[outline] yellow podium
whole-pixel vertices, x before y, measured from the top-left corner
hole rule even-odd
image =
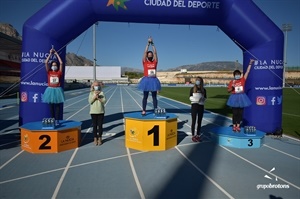
[[[147,112],[145,116],[141,116],[141,112],[134,112],[132,113],[124,114],[125,122],[125,146],[133,149],[145,151],[161,151],[169,149],[175,147],[177,144],[177,117],[175,114],[167,113],[165,118],[155,118],[154,114]]]
[[[55,128],[46,130],[42,128],[42,122],[33,122],[25,124],[20,127],[21,133],[21,148],[26,151],[33,153],[55,153],[79,147],[81,134],[81,122],[67,121],[61,120],[59,125]]]

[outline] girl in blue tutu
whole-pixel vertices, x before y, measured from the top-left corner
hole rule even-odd
[[[153,106],[155,110],[157,107],[157,91],[161,91],[161,84],[158,78],[156,77],[158,60],[157,53],[156,49],[154,45],[152,37],[148,37],[148,42],[145,49],[142,61],[144,70],[144,75],[140,82],[138,86],[138,89],[143,91],[142,110],[142,115],[146,115],[146,108],[149,92],[151,92],[153,101]],[[152,48],[152,51],[148,50],[151,44]]]
[[[228,106],[232,107],[233,114],[232,119],[233,125],[233,129],[231,129],[235,132],[240,132],[240,124],[242,121],[243,117],[243,113],[244,107],[250,106],[251,102],[247,95],[245,93],[245,83],[249,73],[251,69],[252,63],[255,61],[251,58],[246,72],[243,76],[241,76],[241,72],[238,70],[233,71],[234,79],[235,80],[231,80],[228,86],[227,91],[231,94],[227,102]]]
[[[62,71],[63,63],[58,53],[52,48],[45,62],[45,65],[47,74],[48,82],[48,86],[45,91],[43,95],[43,101],[44,103],[48,103],[50,106],[50,110],[52,118],[55,118],[57,126],[59,123],[59,118],[60,112],[59,114],[60,109],[59,105],[65,101],[64,93],[62,88],[61,87],[60,80],[62,76]],[[49,61],[51,56],[56,56],[58,63],[55,59],[51,61],[49,67]]]

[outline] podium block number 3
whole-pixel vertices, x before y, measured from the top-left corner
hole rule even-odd
[[[159,125],[155,125],[152,129],[148,131],[148,135],[154,134],[153,135],[153,146],[159,146]]]

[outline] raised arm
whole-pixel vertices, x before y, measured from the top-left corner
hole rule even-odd
[[[145,48],[145,50],[143,56],[142,61],[145,61],[147,57],[147,53],[149,48],[150,42],[149,44],[149,39],[148,42]]]
[[[49,54],[45,61],[45,65],[46,71],[49,71],[50,70],[49,65],[49,61],[51,56],[53,52],[53,49],[50,49]]]
[[[59,71],[61,71],[62,73],[63,64],[62,60],[58,53],[56,53],[58,52],[53,49],[54,51],[54,55],[56,56],[58,60],[60,65],[59,66]]]
[[[255,60],[254,59],[250,59],[249,64],[247,68],[246,73],[244,75],[245,80],[246,80],[248,76],[251,69],[251,67],[252,65]]]
[[[157,51],[154,45],[153,40],[151,44],[152,45],[153,53],[153,59],[157,61],[158,61]]]

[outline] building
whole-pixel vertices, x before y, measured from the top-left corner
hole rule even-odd
[[[128,84],[129,82],[128,77],[122,77],[121,70],[121,66],[95,66],[97,67],[91,66],[66,66],[65,69],[65,81],[68,82],[90,82],[94,80],[94,77],[96,77],[96,80],[103,81],[101,82],[105,83]]]

